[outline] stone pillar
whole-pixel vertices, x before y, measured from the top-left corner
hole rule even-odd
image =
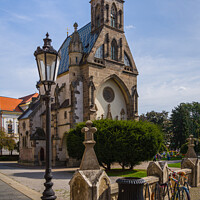
[[[194,149],[194,141],[197,139],[193,138],[193,135],[189,135],[191,136],[187,139],[188,143],[188,150],[184,159],[182,159],[181,166],[182,169],[189,168],[187,169],[192,169],[192,175],[189,181],[191,186],[195,187],[200,186],[200,163],[199,159],[198,159]]]
[[[92,121],[87,121],[86,123],[86,127],[83,128],[82,131],[85,135],[85,140],[83,143],[85,146],[85,150],[81,163],[80,170],[77,170],[73,176],[69,183],[70,185],[70,200],[110,200],[110,180],[104,170],[101,170],[94,150],[93,148],[96,142],[94,140],[94,133],[98,130],[94,127],[92,127]]]
[[[147,176],[155,176],[159,177],[159,182],[160,184],[164,183],[168,181],[168,175],[167,162],[158,161],[156,162],[150,162],[147,169]]]

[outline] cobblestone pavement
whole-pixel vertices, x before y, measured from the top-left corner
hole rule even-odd
[[[197,188],[191,188],[190,191],[191,200],[200,200],[200,187],[195,187]]]
[[[12,188],[12,187],[0,180],[0,200],[14,200],[12,199],[21,200],[31,200],[31,199],[27,197],[18,191]]]
[[[0,173],[1,173],[30,188],[42,194],[44,190],[44,181],[45,183],[44,177],[43,179],[45,170],[39,167],[31,167],[21,166],[19,165],[15,162],[0,162]],[[69,198],[69,182],[72,177],[73,174],[76,169],[68,168],[69,169],[63,168],[61,169],[54,169],[52,175],[53,173],[53,178],[52,180],[54,184],[53,189],[55,192],[58,200],[68,200]]]
[[[1,173],[18,182],[42,194],[44,190],[44,185],[43,185],[45,181],[43,177],[44,175],[44,171],[45,170],[40,167],[30,167],[18,165],[16,162],[0,162],[0,173]],[[53,178],[52,180],[54,184],[53,188],[56,194],[57,198],[57,200],[69,200],[69,182],[77,168],[56,168],[52,170],[53,172]],[[192,188],[191,191],[192,200],[200,200],[200,188]],[[135,169],[146,169],[148,165],[149,162],[144,162],[137,166],[136,165]],[[118,178],[115,177],[111,178],[111,182],[116,182],[114,181]],[[26,199],[16,198],[15,199],[20,200],[24,200]],[[179,161],[170,161],[170,163],[175,162],[181,162]],[[2,199],[0,194],[0,200],[8,200],[6,199]],[[119,165],[114,165],[114,167],[119,167]],[[12,194],[11,190],[9,194]],[[0,191],[1,194],[1,189]],[[0,187],[1,188],[1,184]]]

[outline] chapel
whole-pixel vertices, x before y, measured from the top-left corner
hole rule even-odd
[[[138,72],[131,52],[125,36],[124,27],[124,0],[91,0],[91,21],[83,27],[79,28],[77,23],[74,23],[74,32],[65,39],[59,50],[61,57],[56,84],[52,89],[52,96],[54,96],[51,105],[51,125],[53,156],[53,165],[65,164],[67,166],[76,166],[76,161],[69,157],[67,153],[66,142],[66,133],[78,123],[89,120],[107,119],[120,120],[138,120],[138,104],[137,81]],[[31,165],[43,165],[45,158],[45,105],[40,96],[19,118],[20,142],[20,163]],[[41,95],[43,89],[39,82],[37,85]]]

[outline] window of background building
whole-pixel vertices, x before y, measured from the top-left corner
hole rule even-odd
[[[64,119],[67,119],[67,111],[65,111],[64,114]]]
[[[12,124],[10,122],[8,125],[8,132],[9,134],[13,133],[12,126]]]

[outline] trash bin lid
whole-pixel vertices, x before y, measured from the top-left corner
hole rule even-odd
[[[146,181],[144,179],[132,177],[124,177],[126,178],[121,178],[116,180],[117,183],[120,184],[128,184],[137,185],[146,183]]]

